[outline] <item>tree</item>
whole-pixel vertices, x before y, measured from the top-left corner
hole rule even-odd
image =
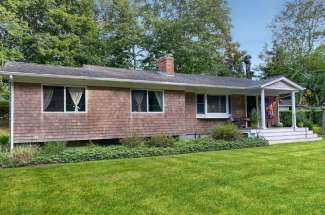
[[[23,35],[26,33],[27,27],[27,23],[21,20],[15,16],[15,12],[17,12],[17,2],[10,0],[4,0],[0,5],[0,61],[2,66],[6,60],[18,60],[23,58],[23,55],[20,49],[22,42]],[[9,7],[12,10],[8,10]]]
[[[325,81],[324,58],[324,49],[325,35],[325,0],[295,0],[295,1],[287,3],[281,13],[275,18],[271,27],[273,34],[273,44],[270,50],[266,47],[260,57],[264,60],[264,64],[259,67],[264,73],[264,77],[269,77],[277,75],[284,75],[293,80],[307,87],[304,97],[306,103],[319,106],[325,101],[324,85]]]
[[[177,72],[194,73],[206,73],[221,74],[229,71],[225,62],[224,52],[227,44],[231,43],[230,32],[230,23],[229,12],[225,1],[221,0],[201,0],[179,1],[167,0],[165,1],[154,1],[150,4],[146,4],[143,8],[143,23],[145,30],[145,47],[148,52],[148,56],[144,60],[144,65],[150,68],[155,67],[155,59],[166,53],[172,53],[175,58],[175,69]]]
[[[96,63],[100,64],[101,62],[98,56],[96,47],[98,40],[97,26],[94,17],[94,0],[35,0],[21,1],[5,0],[0,3],[0,5],[6,13],[10,15],[8,19],[16,21],[19,27],[27,26],[27,31],[21,35],[18,48],[18,43],[14,38],[10,38],[5,43],[8,47],[12,42],[21,55],[23,60],[31,62],[52,64],[73,65],[79,65],[85,63]]]
[[[100,0],[98,6],[98,11],[97,19],[100,26],[100,31],[102,43],[105,48],[105,65],[116,67],[137,68],[139,67],[139,58],[144,56],[142,54],[144,50],[142,46],[143,40],[143,30],[141,27],[138,19],[139,17],[137,5],[133,5],[127,0]]]
[[[272,31],[274,40],[277,45],[285,47],[288,52],[295,55],[301,55],[309,53],[322,43],[325,42],[325,0],[295,0],[292,2],[287,2],[284,8],[278,16],[276,16],[271,26]]]
[[[322,45],[306,57],[302,58],[300,62],[303,66],[306,72],[304,77],[306,81],[306,86],[308,90],[305,95],[306,98],[309,103],[314,104],[318,106],[321,106],[325,104],[325,45]]]

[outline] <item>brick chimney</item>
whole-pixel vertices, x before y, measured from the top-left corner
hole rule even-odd
[[[174,59],[172,55],[173,54],[167,54],[159,58],[158,66],[159,72],[161,72],[165,73],[169,76],[174,76]]]

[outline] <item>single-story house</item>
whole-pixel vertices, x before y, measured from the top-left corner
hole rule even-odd
[[[285,141],[308,139],[313,140],[317,138],[311,131],[296,128],[295,93],[305,89],[284,77],[277,77],[264,80],[254,80],[241,78],[174,73],[174,58],[170,55],[166,55],[159,59],[159,72],[151,72],[86,65],[79,67],[69,67],[18,62],[10,62],[6,63],[0,74],[10,81],[10,138],[11,148],[14,144],[39,142],[110,139],[124,138],[134,134],[149,137],[156,134],[165,134],[184,137],[205,134],[218,122],[231,121],[238,124],[248,135],[262,135],[271,141]],[[278,120],[276,101],[280,94],[292,94],[293,111],[292,112],[293,128],[285,128],[275,131],[272,127]],[[249,116],[255,109],[262,116],[260,122],[260,129],[249,129]],[[272,104],[274,116],[270,124],[267,119],[267,107]]]

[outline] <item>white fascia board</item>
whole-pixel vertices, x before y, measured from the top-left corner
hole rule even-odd
[[[269,82],[262,85],[261,84],[261,88],[264,88],[277,82],[283,81],[291,85],[296,88],[297,88],[297,90],[301,91],[305,90],[305,88],[299,85],[285,77],[281,77],[279,78]]]

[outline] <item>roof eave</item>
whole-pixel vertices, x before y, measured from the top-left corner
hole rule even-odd
[[[279,77],[279,78],[263,84],[261,85],[260,86],[261,89],[266,87],[272,84],[280,81],[284,81],[293,86],[296,88],[298,89],[296,90],[302,91],[306,89],[307,88],[303,87],[300,85],[292,81],[285,77]]]
[[[24,77],[28,77],[49,78],[57,78],[79,80],[100,81],[105,81],[116,82],[125,83],[125,82],[129,83],[150,84],[156,84],[168,86],[192,87],[212,88],[219,89],[225,89],[244,90],[250,90],[255,88],[248,87],[250,88],[244,87],[229,86],[217,85],[197,84],[181,83],[174,82],[158,81],[137,80],[133,79],[129,79],[109,78],[105,78],[93,77],[83,76],[61,75],[46,74],[26,73],[18,72],[0,71],[0,75],[7,77],[11,76],[9,75]]]

